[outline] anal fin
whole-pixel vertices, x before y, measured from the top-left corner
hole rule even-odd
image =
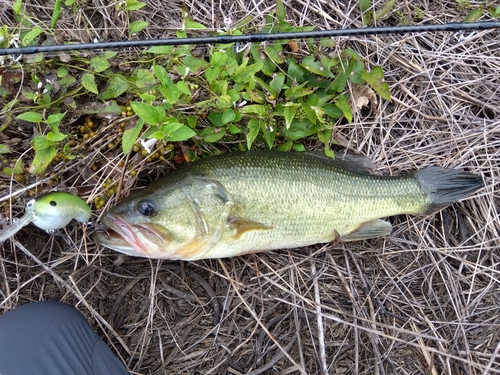
[[[340,241],[343,242],[357,241],[387,236],[392,232],[392,226],[389,222],[382,220],[378,219],[364,223],[356,230],[346,235],[341,237]]]

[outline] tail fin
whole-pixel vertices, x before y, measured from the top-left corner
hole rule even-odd
[[[439,167],[430,167],[414,173],[414,177],[419,181],[424,191],[430,199],[430,203],[425,213],[428,214],[435,212],[455,202],[484,187],[483,179],[481,176],[459,170],[451,169],[447,169]]]

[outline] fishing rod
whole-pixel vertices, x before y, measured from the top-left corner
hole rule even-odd
[[[500,21],[484,21],[480,22],[468,22],[441,24],[402,26],[374,27],[309,31],[261,34],[229,35],[223,35],[203,37],[185,38],[177,38],[145,40],[119,41],[73,44],[18,47],[16,48],[6,48],[0,49],[0,56],[24,54],[33,54],[47,52],[55,52],[73,50],[84,50],[107,49],[130,47],[145,47],[158,46],[181,45],[220,44],[262,42],[269,41],[308,38],[317,38],[351,36],[390,34],[401,34],[427,32],[453,32],[469,30],[479,30],[496,29],[500,28]]]

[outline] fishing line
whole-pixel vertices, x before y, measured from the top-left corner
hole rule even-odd
[[[32,46],[0,49],[0,56],[24,54],[33,54],[47,52],[56,52],[72,50],[87,50],[138,47],[167,46],[189,45],[247,43],[307,38],[318,38],[389,34],[400,34],[430,32],[453,32],[469,30],[481,30],[496,29],[500,28],[500,21],[481,21],[483,22],[457,23],[402,26],[374,27],[341,29],[278,33],[260,34],[230,35],[222,35],[203,37],[177,38],[146,40],[140,40],[105,42],[39,46]]]

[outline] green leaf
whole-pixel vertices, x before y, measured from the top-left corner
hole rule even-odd
[[[218,77],[219,76],[220,68],[216,66],[217,67],[211,68],[207,68],[204,73],[205,73],[205,76],[209,84],[210,84],[215,81]]]
[[[333,77],[333,76],[332,72],[323,66],[323,64],[319,61],[315,61],[314,57],[312,56],[309,56],[305,57],[300,65],[301,66],[307,70],[317,75],[325,77]]]
[[[193,137],[193,136],[197,134],[190,128],[185,125],[181,124],[180,125],[175,131],[172,131],[169,137],[166,138],[171,141],[182,141],[187,140]]]
[[[371,21],[372,17],[372,13],[369,11],[371,4],[371,0],[359,0],[359,2],[362,14],[362,21],[364,26],[368,25]]]
[[[43,31],[39,26],[35,26],[23,37],[22,41],[23,45],[29,45],[36,37],[40,35]]]
[[[335,105],[340,109],[346,118],[349,123],[352,121],[352,117],[353,117],[351,109],[347,100],[345,96],[343,95],[339,95],[334,101]]]
[[[190,70],[191,69],[186,66],[182,65],[177,65],[176,68],[179,74],[182,78],[184,78],[189,74]]]
[[[191,93],[187,85],[184,81],[178,81],[176,85],[177,85],[178,90],[182,93],[186,95],[191,95]]]
[[[31,142],[35,151],[53,146],[54,144],[53,142],[49,140],[46,136],[36,136],[32,138]]]
[[[382,7],[376,10],[373,14],[373,18],[375,22],[378,21],[386,15],[391,11],[395,4],[396,0],[389,0],[384,3]]]
[[[156,125],[164,120],[165,116],[165,110],[161,107],[156,107],[146,103],[140,102],[131,102],[130,104],[135,113],[147,124],[152,125]]]
[[[35,123],[39,123],[42,122],[43,118],[42,118],[41,114],[40,114],[36,112],[26,112],[21,114],[15,117],[18,118],[18,119],[26,121]]]
[[[206,26],[200,23],[192,21],[186,21],[184,25],[185,27],[185,29],[206,29]]]
[[[82,86],[87,90],[97,95],[98,94],[98,90],[97,86],[95,82],[95,78],[94,74],[86,73],[82,76],[81,82]]]
[[[328,103],[323,106],[323,109],[325,113],[325,114],[333,118],[339,118],[343,116],[343,112],[335,105],[330,103]]]
[[[381,97],[387,100],[391,100],[391,97],[388,85],[384,80],[384,72],[380,66],[375,66],[370,72],[364,71],[362,73],[362,77]]]
[[[160,127],[165,136],[169,136],[173,133],[178,129],[183,126],[182,124],[178,122],[175,118],[171,117],[168,117],[163,125]]]
[[[148,69],[139,69],[137,72],[137,78],[135,82],[136,85],[140,88],[147,88],[153,86],[156,82],[155,74]]]
[[[325,154],[328,154],[326,155],[330,156],[327,150],[331,152],[333,152],[329,149],[330,145],[330,140],[332,132],[332,130],[330,129],[325,129],[327,130],[319,131],[317,134],[319,140],[324,144]]]
[[[146,4],[137,0],[126,0],[126,10],[130,11],[137,10],[141,9],[142,7],[146,6]]]
[[[282,52],[282,48],[283,49],[281,44],[272,44],[274,45],[269,45],[265,47],[265,50],[270,59],[276,64],[283,64],[284,62],[283,58],[281,57],[280,52]]]
[[[54,8],[52,13],[51,22],[51,28],[54,29],[59,18],[62,12],[61,11],[61,0],[56,0],[54,4]]]
[[[155,99],[156,98],[155,95],[148,93],[140,93],[139,96],[142,99],[146,102],[149,103],[153,102]]]
[[[221,117],[221,120],[222,124],[226,124],[235,120],[236,116],[235,112],[230,108],[227,108],[223,113]]]
[[[294,120],[291,124],[289,129],[284,130],[283,133],[284,136],[291,140],[297,140],[315,134],[317,130],[314,125],[310,121],[306,120]]]
[[[302,103],[301,107],[306,117],[311,123],[316,124],[316,123],[318,119],[316,115],[316,112],[309,106],[305,103]]]
[[[293,144],[293,150],[299,152],[301,152],[306,151],[305,146],[301,143],[297,143],[299,144]]]
[[[96,72],[101,72],[107,69],[110,65],[107,59],[104,58],[100,56],[99,56],[92,58],[90,61],[90,65],[94,70]]]
[[[30,172],[34,174],[39,174],[43,173],[57,154],[57,150],[54,146],[50,146],[45,148],[36,150],[36,152],[30,168]]]
[[[284,22],[286,17],[286,14],[282,0],[276,0],[276,16],[278,24]]]
[[[248,131],[246,135],[247,145],[247,149],[250,150],[253,143],[259,133],[261,127],[261,123],[258,119],[252,118],[248,123]]]
[[[139,33],[141,31],[149,25],[149,23],[148,22],[139,20],[140,21],[136,21],[131,24],[130,25],[130,33],[133,34]]]
[[[289,76],[293,79],[298,82],[301,81],[302,77],[304,76],[304,72],[299,65],[296,64],[295,60],[288,60],[288,70],[287,72]]]
[[[58,142],[63,140],[68,136],[64,134],[57,131],[55,132],[48,132],[47,137],[48,140],[54,142]]]
[[[481,7],[478,7],[469,12],[469,14],[464,18],[463,22],[475,22],[479,20],[482,16],[483,15],[483,11]]]
[[[262,69],[263,63],[261,62],[257,62],[259,63],[252,64],[241,69],[238,69],[234,78],[235,83],[247,82],[251,79],[250,78],[260,71]]]
[[[252,105],[247,105],[239,109],[239,112],[243,114],[255,114],[259,116],[260,117],[264,117],[266,114],[267,110],[265,106],[264,105],[254,104],[250,104]]]
[[[125,77],[119,74],[115,74],[110,79],[107,87],[99,96],[100,99],[105,100],[115,98],[119,96],[128,90],[129,86],[127,81]]]
[[[496,8],[492,8],[488,10],[489,13],[491,17],[495,18],[500,17],[500,5]]]
[[[276,70],[277,66],[270,58],[268,58],[266,54],[261,53],[260,48],[257,44],[255,44],[251,47],[250,51],[254,60],[255,61],[260,62],[263,64],[261,70],[262,72],[268,76],[271,76],[274,72]]]
[[[196,72],[200,69],[204,69],[209,65],[206,61],[202,59],[196,58],[190,55],[184,57],[182,61],[186,66],[190,68],[191,72]]]
[[[62,119],[67,114],[65,113],[54,113],[56,114],[49,115],[47,119],[47,124],[53,129],[58,127],[59,126]]]
[[[10,150],[8,146],[4,144],[0,144],[0,154],[5,154],[10,153]]]
[[[178,101],[180,94],[178,89],[176,85],[172,85],[168,87],[160,87],[160,91],[168,102],[173,105],[174,104]]]
[[[217,51],[210,56],[210,63],[215,67],[219,67],[226,63],[227,59],[227,54],[223,52]]]
[[[276,128],[265,126],[263,131],[264,135],[264,139],[269,149],[273,149],[276,133]]]
[[[297,109],[301,106],[299,105],[301,104],[288,102],[289,103],[283,104],[284,108],[283,112],[285,120],[286,129],[289,129],[292,122],[294,120]]]
[[[123,134],[122,141],[122,148],[123,154],[126,154],[131,150],[135,143],[138,138],[143,126],[144,122],[142,119],[139,119],[135,127],[125,130]]]
[[[58,78],[62,78],[68,75],[69,72],[67,68],[63,66],[62,66],[58,68],[57,72],[57,76]]]
[[[118,53],[114,51],[106,50],[101,53],[101,55],[102,57],[108,60],[116,56]]]
[[[322,38],[321,40],[320,38],[319,45],[321,47],[335,47],[335,45],[336,45],[334,40],[330,38]]]
[[[219,127],[223,126],[222,119],[222,113],[216,112],[211,112],[207,117],[208,119],[214,126]]]
[[[344,91],[347,83],[348,77],[349,79],[349,74],[339,74],[334,80],[331,85],[331,89],[339,93]]]
[[[10,175],[22,173],[24,171],[21,159],[17,159],[14,165],[14,167],[7,167],[3,169],[3,173]]]
[[[211,143],[216,142],[223,138],[226,134],[226,130],[223,128],[206,128],[202,131],[201,135],[204,139],[205,142]]]
[[[234,124],[230,124],[228,128],[229,132],[232,134],[238,134],[242,132],[242,131],[239,127]]]
[[[291,150],[293,145],[293,143],[290,139],[279,146],[276,150],[279,151],[286,152]]]
[[[22,4],[22,0],[15,0],[15,1],[12,5],[13,10],[16,15],[20,15],[21,14]]]
[[[188,116],[186,119],[187,125],[191,128],[195,128],[197,123],[197,117],[195,116]]]
[[[166,55],[170,55],[174,49],[174,46],[169,46],[154,46],[150,48],[146,51],[148,53]]]
[[[167,71],[166,70],[163,66],[158,65],[154,65],[153,69],[156,77],[160,82],[162,86],[169,86],[173,85],[173,82],[168,75]]]
[[[76,80],[76,78],[72,76],[68,75],[67,76],[63,78],[58,82],[62,85],[60,86],[67,86],[65,87],[72,85]]]
[[[272,87],[276,92],[276,96],[278,96],[283,87],[286,75],[282,72],[279,72],[270,83],[270,87]]]

